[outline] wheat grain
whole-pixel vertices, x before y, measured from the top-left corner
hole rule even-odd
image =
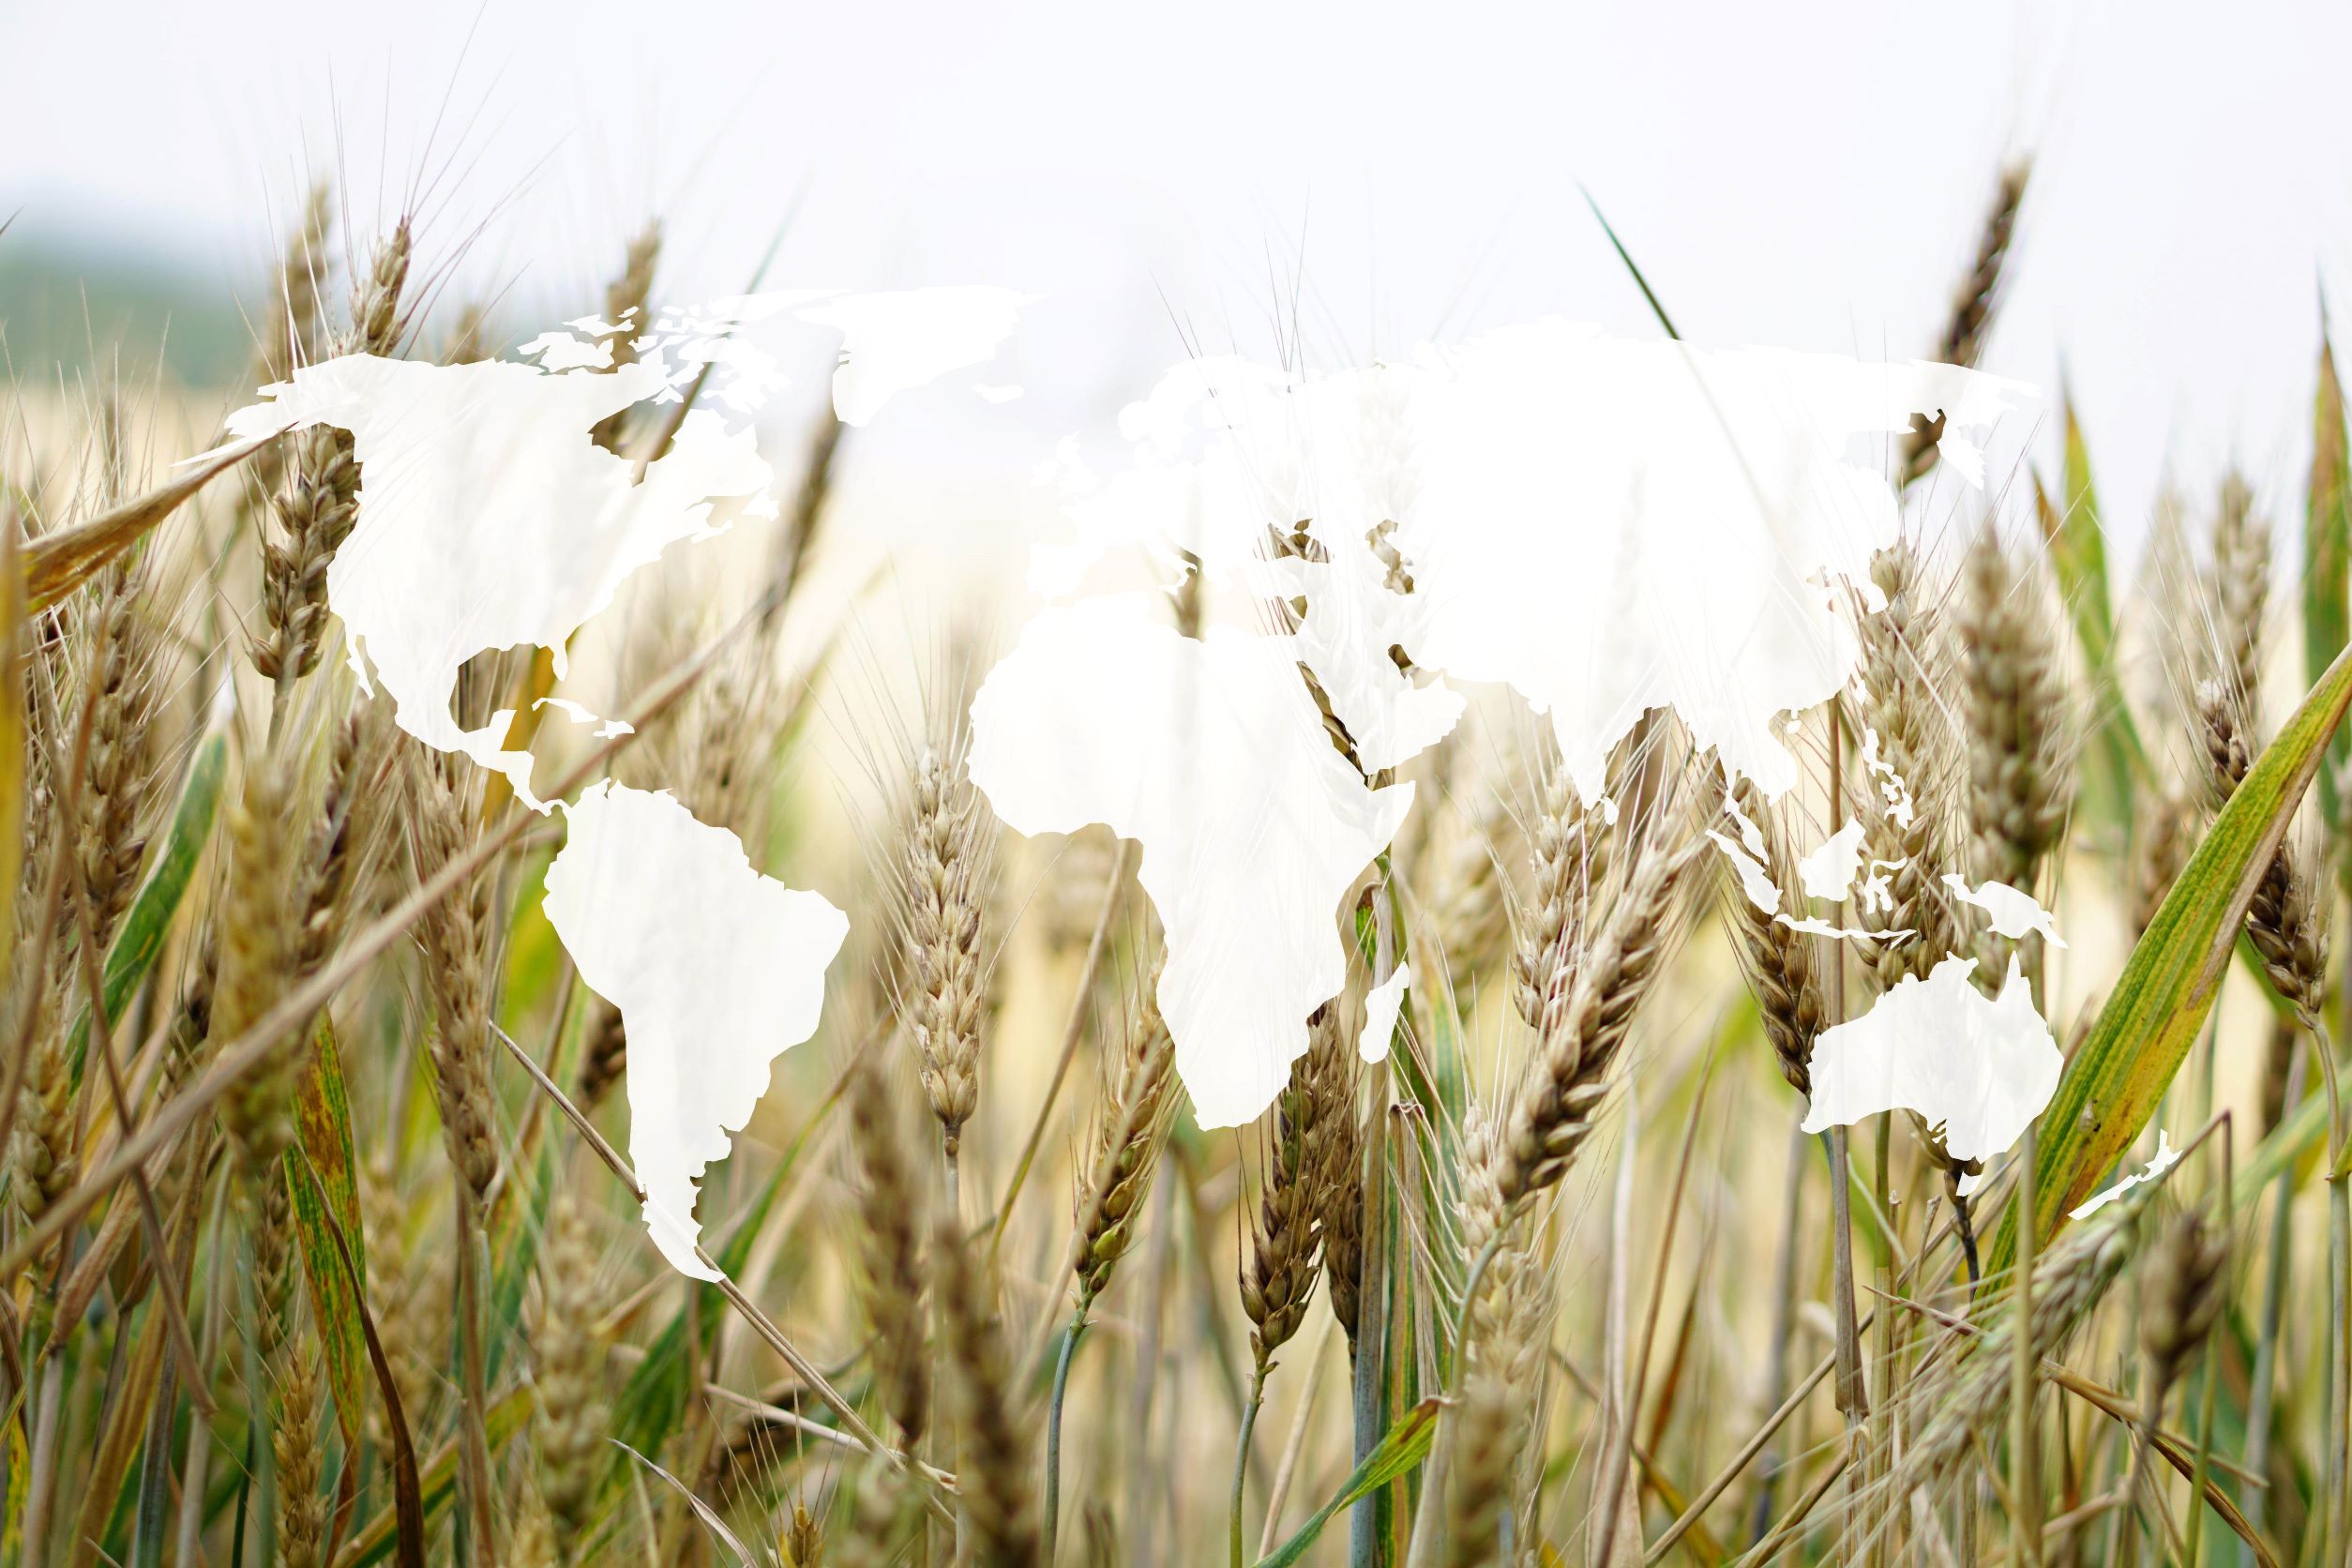
[[[1696,844],[1674,823],[1666,823],[1655,837],[1634,848],[1614,897],[1574,966],[1575,980],[1562,1006],[1548,1009],[1507,1122],[1497,1186],[1505,1204],[1515,1206],[1559,1183],[1583,1149],[1636,1015],[1657,980],[1677,931],[1677,892],[1696,859]]]
[[[328,1522],[328,1500],[321,1493],[320,1392],[314,1361],[300,1342],[291,1340],[276,1369],[275,1413],[270,1438],[276,1472],[278,1560],[286,1568],[319,1568]]]
[[[2041,861],[2059,838],[2069,804],[2068,754],[2054,629],[2033,572],[2019,565],[1988,523],[1968,554],[1964,609],[1955,627],[1964,651],[1970,740],[1970,862],[1974,876],[2030,891]]]
[[[229,811],[229,874],[221,924],[219,969],[209,1020],[214,1038],[234,1038],[248,1030],[275,1005],[292,975],[296,942],[284,893],[292,881],[290,846],[283,829],[289,792],[280,766],[265,760],[249,760],[242,791]],[[294,1141],[292,1101],[298,1036],[279,1044],[263,1069],[244,1076],[220,1102],[220,1114],[244,1181],[270,1185],[279,1155]]]
[[[337,552],[355,523],[360,479],[351,435],[332,426],[317,426],[292,436],[293,456],[273,505],[280,537],[264,544],[263,604],[265,630],[249,648],[253,666],[264,678],[280,683],[313,671],[324,649],[327,571]],[[401,308],[411,260],[411,225],[403,218],[374,251],[369,269],[354,293],[351,328],[336,344],[337,352],[389,356],[396,352],[404,327]]]
[[[927,1429],[930,1412],[930,1376],[924,1332],[926,1273],[921,1248],[926,1227],[923,1189],[904,1157],[902,1121],[882,1063],[870,1060],[852,1069],[849,1089],[852,1133],[864,1181],[861,1196],[867,1312],[873,1330],[877,1378],[884,1406],[898,1427],[903,1446],[915,1447]]]
[[[494,1128],[495,1106],[490,1077],[490,1021],[487,972],[492,931],[489,883],[477,877],[472,885],[437,903],[418,924],[427,960],[427,978],[440,1020],[434,1039],[434,1090],[451,1164],[477,1203],[487,1196],[499,1168]],[[412,852],[420,882],[462,855],[477,822],[448,759],[415,748],[411,750]]]
[[[1037,1526],[1023,1439],[1016,1421],[1019,1408],[1007,1369],[993,1286],[984,1274],[979,1251],[944,1217],[933,1236],[931,1248],[945,1367],[943,1389],[959,1442],[959,1515],[968,1529],[972,1560],[983,1568],[1031,1568],[1038,1554]]]
[[[622,268],[606,289],[603,320],[618,329],[610,339],[611,360],[615,369],[636,361],[636,339],[651,326],[646,314],[663,241],[659,219],[650,220],[627,245]],[[616,454],[624,451],[628,427],[627,409],[605,417],[592,428],[591,438],[597,445]]]
[[[585,1533],[605,1452],[608,1409],[602,1389],[603,1349],[594,1327],[597,1259],[584,1217],[574,1203],[558,1199],[551,1213],[539,1272],[540,1298],[533,1339],[539,1492],[561,1542],[578,1541]]]
[[[925,748],[915,766],[899,892],[911,981],[907,1004],[922,1083],[940,1128],[951,1171],[957,1161],[963,1128],[977,1106],[980,1049],[979,1030],[983,996],[982,916],[991,878],[992,845],[984,808],[965,772],[961,746]]]
[[[1898,795],[1909,804],[1908,817],[1877,802],[1862,810],[1865,852],[1874,864],[1887,868],[1886,904],[1876,912],[1877,929],[1914,932],[1910,939],[1877,942],[1870,963],[1881,988],[1890,988],[1906,975],[1923,976],[1952,945],[1955,921],[1940,878],[1956,861],[1952,829],[1954,784],[1951,761],[1958,751],[1938,691],[1946,658],[1934,592],[1910,542],[1902,540],[1873,557],[1870,576],[1886,603],[1880,611],[1862,615],[1860,622],[1862,713],[1867,739],[1875,737],[1878,764],[1892,775]]]
[[[1181,1096],[1174,1076],[1174,1046],[1155,1007],[1151,1004],[1147,995],[1127,1025],[1123,1052],[1106,1081],[1076,1194],[1072,1248],[1078,1311],[1082,1317],[1108,1288],[1114,1270],[1132,1244]]]
[[[1781,1072],[1801,1096],[1811,1094],[1810,1062],[1814,1044],[1828,1021],[1814,939],[1759,908],[1740,889],[1726,886],[1723,903],[1743,968]],[[1794,865],[1776,812],[1744,778],[1733,790],[1744,815],[1757,829],[1765,844],[1764,863],[1776,886],[1786,890],[1798,885]]]
[[[1500,1123],[1474,1106],[1465,1118],[1462,1133],[1463,1187],[1459,1212],[1460,1250],[1466,1269],[1485,1261],[1462,1315],[1458,1406],[1451,1414],[1455,1441],[1447,1471],[1449,1561],[1466,1568],[1502,1563],[1503,1523],[1520,1507],[1520,1456],[1534,1413],[1550,1290],[1539,1272],[1529,1226],[1504,1200],[1500,1182],[1509,1159]]]
[[[2007,277],[2006,265],[2030,173],[2030,162],[2019,161],[2002,171],[1989,209],[1981,227],[1976,252],[1956,292],[1935,356],[1943,363],[1974,367],[1989,337]],[[1931,425],[1907,434],[1903,459],[1903,476],[1906,483],[1918,479],[1934,466],[1944,416],[1940,412]]]

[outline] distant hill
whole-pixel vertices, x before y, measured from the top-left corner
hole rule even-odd
[[[60,366],[68,379],[89,368],[94,346],[101,359],[119,350],[126,374],[144,378],[152,373],[159,347],[169,379],[194,387],[219,386],[241,378],[251,356],[251,338],[235,303],[212,281],[174,267],[167,258],[25,233],[21,225],[0,235],[0,338],[11,380],[54,378]]]

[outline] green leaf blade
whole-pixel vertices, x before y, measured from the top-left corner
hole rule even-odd
[[[2305,648],[2306,679],[2315,683],[2352,637],[2352,509],[2346,485],[2346,428],[2344,392],[2328,339],[2324,315],[2314,411],[2314,445],[2304,523],[2304,566],[2301,611]],[[2336,770],[2343,765],[2351,738],[2339,733],[2329,750],[2336,765],[2322,769],[2318,781],[2327,822],[2342,822]]]
[[[2059,497],[2053,503],[2037,477],[2033,486],[2041,529],[2083,660],[2092,713],[2087,803],[2124,832],[2132,825],[2133,788],[2148,773],[2145,748],[2123,695],[2116,660],[2117,628],[2102,516],[2084,434],[2070,395],[2063,401],[2064,450]]]
[[[2352,655],[2339,655],[2221,811],[2133,952],[2090,1032],[2068,1063],[2043,1119],[2036,1172],[2037,1235],[2046,1241],[2141,1135],[2198,1033],[2215,1000],[2258,881],[2283,843],[2298,804],[2317,772],[2326,747],[2352,701]],[[1987,1275],[2006,1271],[2016,1251],[2014,1211],[2004,1223],[1987,1263]]]
[[[1439,1417],[1447,1401],[1432,1395],[1423,1399],[1396,1422],[1344,1482],[1339,1491],[1272,1554],[1260,1560],[1255,1568],[1287,1568],[1303,1560],[1330,1520],[1364,1497],[1385,1487],[1418,1467],[1428,1455],[1437,1431]]]
[[[360,1299],[366,1290],[366,1260],[349,1103],[333,1027],[324,1021],[311,1034],[309,1065],[295,1101],[300,1149],[283,1155],[292,1211],[338,1420],[347,1450],[356,1453],[370,1380]],[[346,1270],[336,1241],[337,1229],[348,1240],[352,1265]],[[307,1156],[317,1182],[307,1179],[299,1162]]]

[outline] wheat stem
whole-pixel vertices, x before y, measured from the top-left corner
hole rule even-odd
[[[2347,1406],[2352,1404],[2352,1325],[2347,1325],[2347,1313],[2352,1311],[2352,1197],[2343,1173],[2331,1171],[2328,1177],[2329,1214],[2329,1305],[2326,1342],[2329,1364],[2323,1439],[2327,1482],[2325,1499],[2320,1507],[2323,1562],[2339,1563],[2344,1561],[2346,1538],[2352,1535],[2352,1448],[2347,1445]]]
[[[2032,1333],[2014,1334],[2011,1375],[2011,1501],[2015,1559],[2022,1568],[2036,1568],[2042,1562],[2040,1468],[2033,1406],[2037,1387],[2038,1349]],[[2035,1194],[2038,1127],[2029,1122],[2018,1146],[2013,1212],[2016,1214],[2015,1311],[2019,1324],[2031,1323],[2037,1216]]]
[[[1349,1343],[1351,1459],[1360,1465],[1382,1439],[1386,1425],[1391,1260],[1387,1150],[1394,1088],[1394,1051],[1373,1073],[1358,1142],[1361,1231],[1357,1245],[1361,1288]],[[1381,984],[1394,975],[1398,958],[1400,916],[1391,852],[1385,849],[1375,862],[1373,980]],[[1376,1568],[1380,1551],[1377,1495],[1366,1495],[1349,1511],[1348,1568]]]
[[[1075,1311],[1060,1340],[1048,1411],[1041,1560],[1048,1568],[1055,1563],[1060,1505],[1061,1448],[1064,1400],[1076,1345],[1086,1326],[1086,1312],[1083,1306]]]
[[[838,1419],[843,1431],[867,1451],[902,1471],[915,1470],[909,1455],[884,1444],[851,1403],[817,1365],[806,1356],[746,1294],[733,1280],[721,1273],[715,1288],[779,1358]],[[630,1165],[520,1045],[493,1023],[492,1034],[531,1076],[537,1088],[551,1098],[596,1154],[641,1203],[645,1192]],[[935,1497],[927,1502],[943,1523],[950,1516]],[[698,1259],[716,1270],[707,1255],[698,1251]]]
[[[1765,1404],[1777,1407],[1787,1393],[1788,1351],[1796,1310],[1798,1234],[1802,1218],[1806,1137],[1799,1122],[1790,1123],[1787,1179],[1785,1184],[1774,1280],[1773,1316],[1765,1382]],[[1754,1500],[1745,1512],[1751,1516],[1750,1544],[1760,1542],[1771,1522],[1772,1501],[1781,1458],[1777,1446],[1764,1451],[1754,1487]]]
[[[58,1477],[61,1410],[65,1369],[63,1358],[51,1358],[43,1368],[35,1405],[29,1457],[29,1476],[21,1529],[23,1568],[44,1568],[49,1557],[50,1517]]]
[[[1229,1494],[1228,1544],[1229,1568],[1245,1568],[1244,1527],[1244,1495],[1254,1429],[1263,1403],[1268,1364],[1261,1360],[1253,1374],[1237,1437]]]
[[[468,1509],[470,1545],[476,1560],[495,1561],[497,1549],[492,1515],[492,1483],[486,1422],[487,1397],[485,1342],[489,1304],[489,1242],[481,1225],[481,1214],[471,1194],[461,1189],[456,1196],[458,1266],[456,1271],[461,1387],[460,1464]]]
[[[1256,1556],[1260,1560],[1274,1550],[1283,1509],[1307,1442],[1309,1425],[1324,1367],[1329,1341],[1337,1322],[1328,1319],[1319,1332],[1309,1358],[1306,1387],[1301,1392],[1298,1406],[1269,1494]]]
[[[2292,1213],[2294,1172],[2283,1172],[2274,1187],[2266,1268],[2247,1419],[2246,1466],[2256,1476],[2267,1476],[2286,1296],[2292,1278]],[[2299,1036],[2284,1085],[2284,1105],[2300,1103],[2310,1041]],[[2249,1488],[2245,1509],[2249,1524],[2258,1531],[2266,1526],[2269,1505],[2268,1487]],[[2253,1568],[2254,1555],[2251,1545],[2244,1545],[2240,1553],[2241,1568]]]

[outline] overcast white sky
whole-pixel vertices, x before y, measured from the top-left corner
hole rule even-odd
[[[1465,6],[1026,5],[416,0],[399,8],[288,3],[0,4],[0,46],[17,68],[0,102],[0,203],[36,229],[165,248],[230,281],[252,277],[309,169],[342,166],[359,229],[423,173],[438,173],[428,248],[482,232],[452,296],[511,284],[517,314],[591,303],[629,229],[654,209],[669,219],[668,294],[729,293],[805,192],[775,283],[1006,282],[1044,295],[991,378],[1027,386],[1018,415],[1033,438],[1108,414],[1193,346],[1270,352],[1295,287],[1309,361],[1335,363],[1548,312],[1654,330],[1576,194],[1590,187],[1692,339],[1909,356],[1928,351],[2002,158],[2039,152],[2008,309],[1985,364],[2055,390],[2062,359],[2083,409],[2116,531],[2132,539],[2166,462],[2196,492],[2234,457],[2281,505],[2299,502],[2322,276],[2352,319],[2352,124],[2341,110],[2352,8],[2264,0],[2235,4]]]

